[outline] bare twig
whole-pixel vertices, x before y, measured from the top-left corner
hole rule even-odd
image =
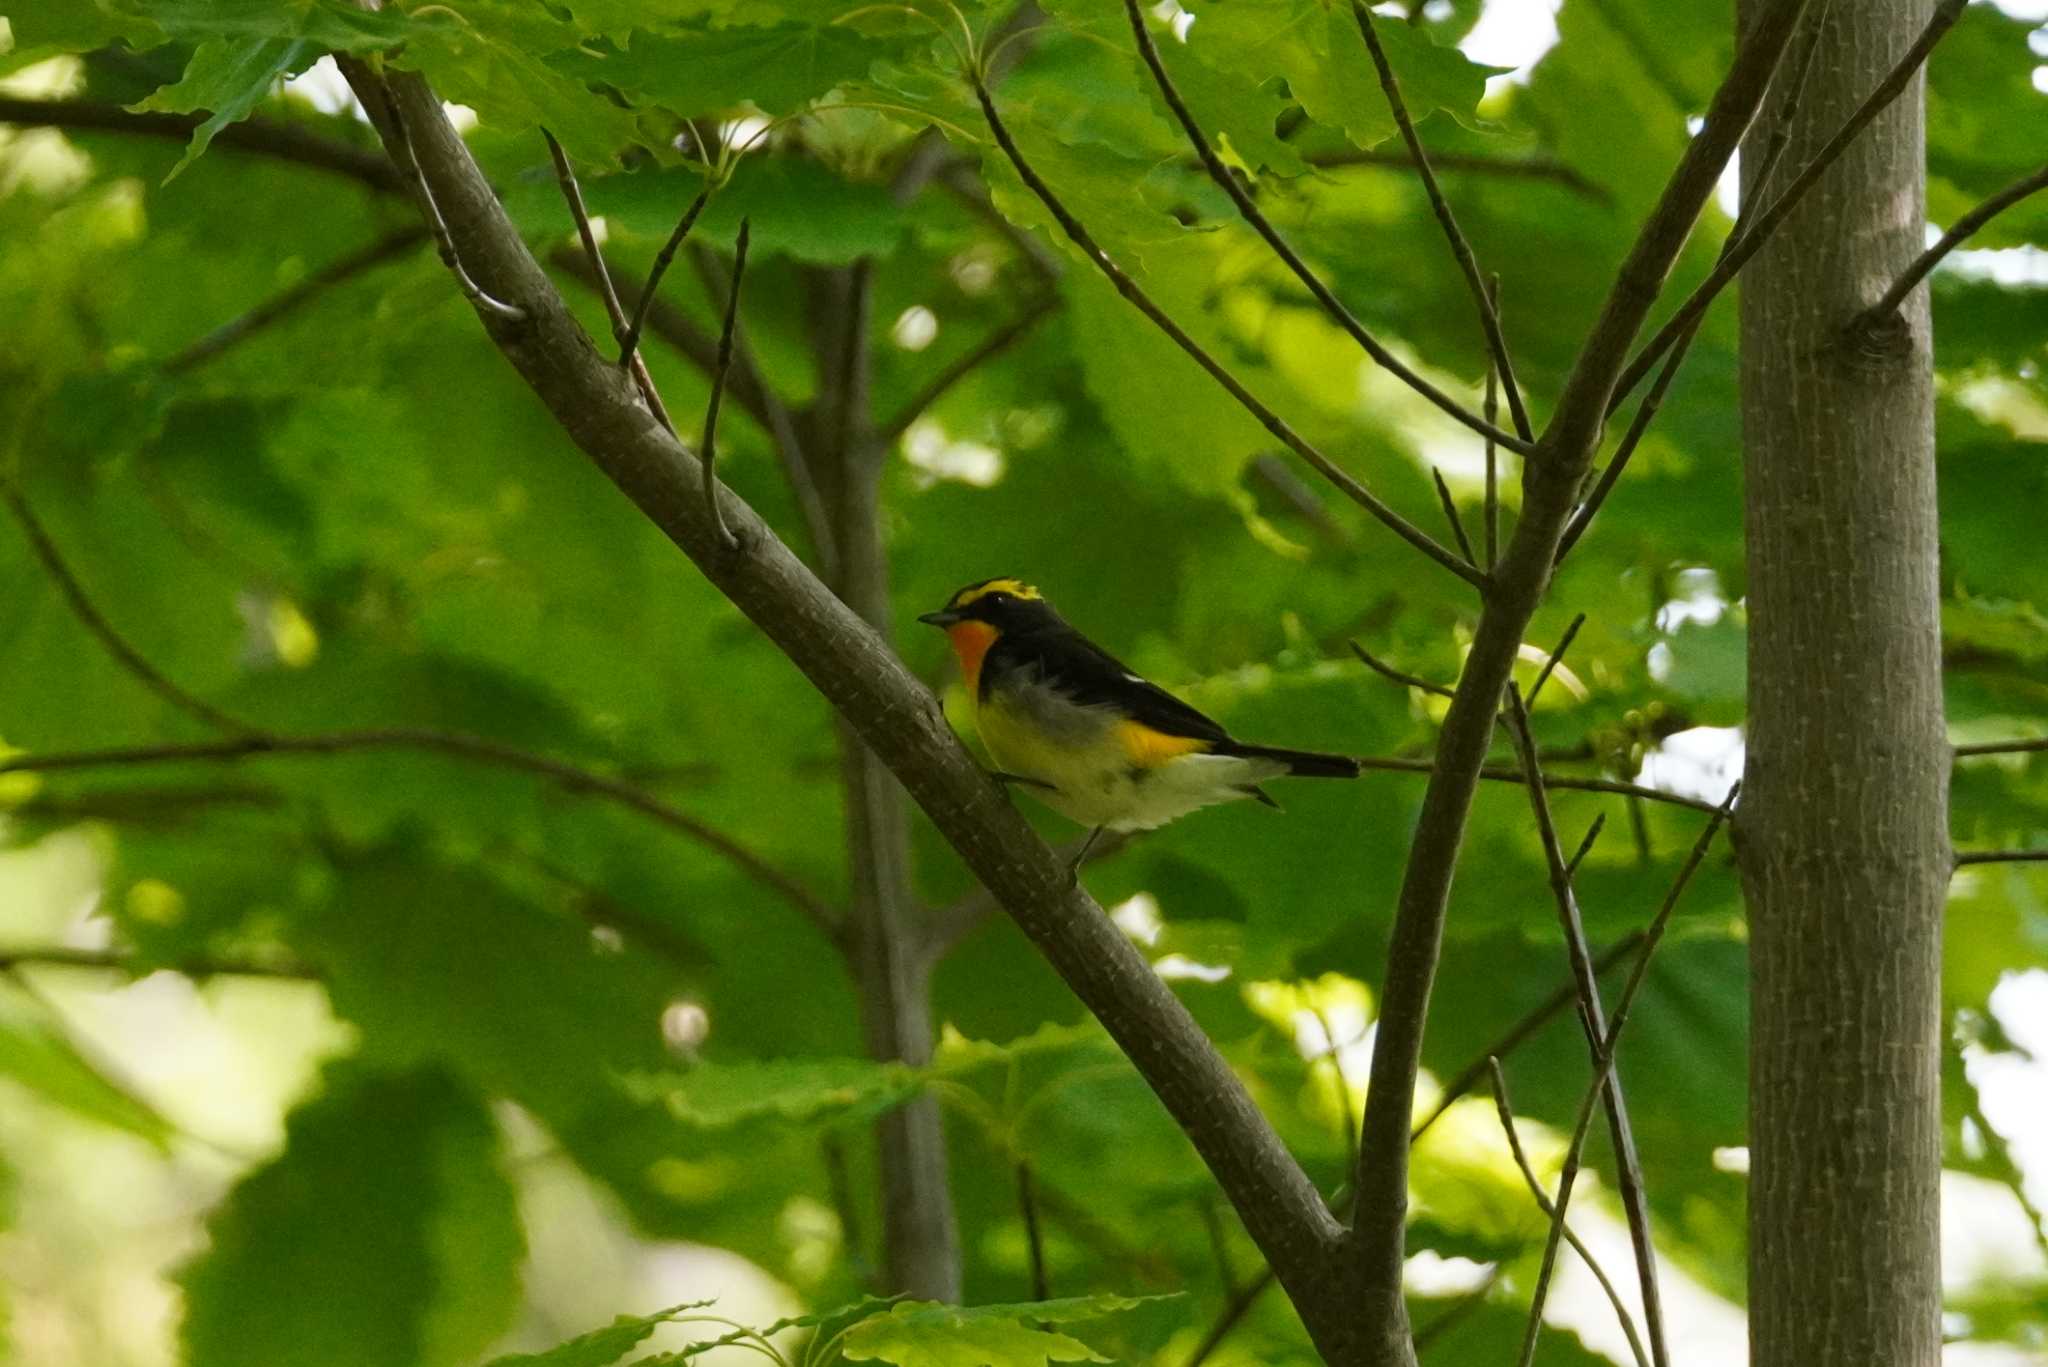
[[[1477,560],[1453,498],[1439,470],[1432,465],[1431,471],[1439,501],[1461,554],[1468,563],[1477,566]]]
[[[1957,852],[1953,861],[1957,867],[1992,864],[2048,862],[2048,849],[2016,849],[2009,850]]]
[[[661,280],[707,202],[711,192],[709,187],[698,193],[684,211],[676,226],[654,259],[631,316],[620,339],[620,365],[629,365],[634,359],[649,310],[658,291]]]
[[[1490,1056],[1486,1061],[1490,1073],[1497,1114],[1514,1159],[1536,1204],[1546,1217],[1556,1221],[1556,1209],[1529,1160],[1520,1139],[1499,1058]],[[1648,1358],[1631,1315],[1613,1283],[1584,1242],[1564,1223],[1563,1238],[1578,1254],[1609,1300],[1627,1340],[1638,1367],[1650,1367]]]
[[[218,741],[20,755],[0,759],[0,772],[60,772],[194,762],[230,762],[265,756],[301,756],[395,749],[441,753],[548,778],[570,793],[593,793],[637,812],[717,853],[754,881],[776,892],[836,942],[840,936],[836,913],[800,884],[724,833],[682,812],[643,789],[566,761],[556,760],[479,736],[413,727],[387,727],[301,735],[244,734]]]
[[[1526,700],[1527,706],[1533,708],[1540,693],[1551,677],[1572,642],[1586,621],[1586,613],[1576,614],[1547,660],[1528,692]]]
[[[876,430],[876,440],[884,445],[891,444],[951,388],[982,365],[1002,354],[1058,306],[1058,297],[1048,291],[1026,304],[1014,318],[998,327],[938,372],[891,417],[884,421]]]
[[[1391,112],[1414,163],[1434,211],[1475,302],[1487,345],[1517,432],[1524,442],[1533,444],[1534,435],[1494,304],[1471,248],[1439,186],[1400,91],[1398,79],[1383,50],[1368,6],[1361,0],[1352,0],[1352,12],[1371,56]]]
[[[1412,1341],[1415,1349],[1419,1354],[1445,1336],[1484,1305],[1506,1273],[1505,1264],[1496,1263],[1478,1287],[1463,1295],[1449,1308],[1416,1330]]]
[[[1358,641],[1349,641],[1351,649],[1367,667],[1396,683],[1415,688],[1436,696],[1447,698],[1454,696],[1453,689],[1400,669],[1379,660],[1368,652]]]
[[[1228,1296],[1223,1308],[1183,1367],[1201,1367],[1277,1280],[1271,1268],[1263,1269],[1255,1278]]]
[[[1533,1008],[1489,1045],[1485,1053],[1464,1068],[1443,1086],[1437,1102],[1411,1132],[1411,1142],[1418,1140],[1459,1100],[1468,1095],[1485,1075],[1489,1058],[1507,1056],[1578,999],[1576,981],[1569,976],[1550,996]],[[1625,935],[1606,950],[1594,964],[1596,973],[1603,976],[1628,957],[1642,943],[1643,931],[1635,930]]]
[[[1507,688],[1509,729],[1528,776],[1530,802],[1549,868],[1551,886],[1577,987],[1581,1018],[1596,1065],[1608,1031],[1595,972],[1570,878],[1555,832],[1525,705],[1512,682]],[[1609,1070],[1603,1084],[1603,1098],[1609,1121],[1623,1204],[1635,1250],[1646,1329],[1656,1367],[1665,1367],[1669,1362],[1648,1210],[1637,1152],[1619,1079]],[[1523,1367],[1534,1353],[1536,1319],[1523,1345]]]
[[[1027,1241],[1031,1286],[1031,1300],[1044,1301],[1051,1298],[1039,1218],[1038,1204],[1034,1188],[1034,1175],[1029,1161],[1020,1158],[1016,1164],[1017,1199]]]
[[[1591,181],[1570,166],[1552,158],[1512,158],[1475,154],[1445,153],[1440,151],[1430,159],[1434,170],[1441,172],[1468,173],[1476,176],[1549,181],[1587,199],[1604,204],[1612,203],[1612,195],[1603,187]],[[1412,169],[1415,164],[1406,151],[1343,149],[1306,154],[1304,161],[1322,171],[1360,166]]]
[[[124,637],[98,609],[77,578],[14,479],[0,475],[0,495],[21,526],[35,554],[68,603],[75,616],[124,669],[169,704],[211,728],[230,734],[248,734],[252,728],[218,708],[195,696],[166,676]]]
[[[1714,811],[1714,804],[1703,800],[1619,780],[1546,774],[1543,780],[1549,789],[1606,793],[1643,799],[1705,812]],[[1431,775],[1437,767],[1437,760],[1427,757],[1387,756],[1355,757],[1363,770]],[[1484,765],[1476,772],[1478,780],[1526,784],[1526,775],[1518,769],[1500,765]]]
[[[1123,0],[1140,55],[1212,180],[1228,195],[1246,221],[1315,298],[1320,306],[1372,359],[1455,420],[1525,454],[1534,446],[1525,430],[1520,439],[1485,422],[1413,370],[1375,338],[1281,237],[1250,195],[1220,159],[1180,95],[1158,53],[1137,0]],[[1076,236],[1074,240],[1099,266],[1107,262],[1107,256],[1090,241]],[[1070,226],[1064,210],[1047,203],[1071,238],[1077,225]],[[998,143],[1007,142],[1007,133],[997,129]],[[996,122],[992,107],[987,113],[993,129]],[[1138,302],[1119,282],[1118,290]],[[1175,336],[1185,349],[1193,345]],[[1150,317],[1153,310],[1139,305]],[[1035,177],[1024,175],[1028,185]]]
[[[1542,1320],[1542,1315],[1584,1143],[1594,1114],[1613,1070],[1619,1039],[1648,971],[1648,967],[1680,897],[1737,800],[1740,785],[1735,786],[1712,815],[1643,936],[1643,944],[1617,1002],[1615,1011],[1596,1051],[1592,1080],[1583,1096],[1567,1146],[1554,1203],[1551,1228],[1533,1291],[1521,1365],[1527,1367]],[[1651,1322],[1654,1349],[1657,1323]]]
[[[722,325],[717,364],[713,373],[699,454],[702,476],[702,493],[718,534],[729,549],[737,549],[739,543],[726,525],[718,499],[715,440],[719,409],[732,356],[734,336],[747,257],[750,233],[749,220],[743,218],[737,236],[730,288]]]
[[[61,946],[0,946],[0,970],[22,966],[55,966],[111,971],[131,976],[167,969],[195,979],[222,976],[273,978],[315,981],[322,976],[316,968],[292,959],[265,959],[203,955],[188,956],[165,962],[144,961],[129,951],[79,949]]]
[[[1912,290],[1951,252],[2000,213],[2048,186],[2048,163],[2041,168],[2001,189],[1958,219],[1940,239],[1917,257],[1881,297],[1849,324],[1851,332],[1872,326],[1889,317]]]
[[[1067,234],[1124,297],[1163,332],[1279,440],[1400,537],[1458,577],[1479,586],[1485,576],[1421,531],[1311,444],[1253,394],[1236,377],[1167,315],[1153,299],[1114,261],[1029,164],[998,113],[986,85],[976,77],[976,94],[995,140],[1021,178]]]
[[[358,250],[337,259],[195,341],[162,363],[166,374],[179,374],[205,363],[318,297],[321,293],[409,252],[430,237],[424,227],[414,226],[388,233]]]
[[[977,887],[947,906],[939,909],[928,919],[923,948],[926,962],[935,964],[943,959],[971,933],[1001,913],[1001,906],[985,887]],[[1091,867],[1125,851],[1138,837],[1136,833],[1106,832],[1091,845],[1084,839],[1070,842],[1055,852],[1070,867],[1078,856],[1082,861],[1082,867]]]
[[[1904,91],[1935,46],[1962,14],[1968,0],[1939,0],[1931,18],[1909,50],[1836,132],[1802,168],[1784,192],[1769,204],[1703,281],[1622,372],[1611,394],[1609,412],[1643,377],[1662,354],[1670,348],[1763,245],[1808,192],[1871,121]]]
[[[2012,754],[2048,752],[2048,737],[2030,738],[1966,744],[1954,747],[1954,756],[1958,759],[1974,758]]]
[[[593,267],[600,296],[604,304],[615,340],[623,346],[631,328],[605,262],[574,171],[561,145],[551,132],[543,127],[541,131],[548,147],[562,195],[571,213],[584,253]],[[622,358],[649,409],[667,429],[675,430],[643,359],[637,353]],[[713,402],[715,406],[717,390],[714,385]]]

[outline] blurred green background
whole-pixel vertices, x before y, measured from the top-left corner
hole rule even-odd
[[[1364,670],[1347,641],[1428,678],[1454,679],[1475,601],[1285,454],[1070,251],[994,149],[958,76],[953,21],[800,0],[396,3],[374,20],[328,0],[0,3],[0,465],[99,614],[177,686],[264,732],[307,738],[388,726],[458,732],[616,777],[733,840],[829,908],[846,898],[832,717],[798,673],[580,456],[483,337],[323,51],[389,46],[435,81],[521,228],[597,337],[607,334],[537,127],[568,146],[615,269],[636,285],[704,176],[709,142],[746,143],[662,290],[671,312],[645,356],[687,440],[709,391],[687,345],[714,337],[735,229],[753,224],[743,323],[751,367],[794,410],[814,397],[816,301],[867,262],[875,422],[909,418],[886,466],[882,512],[902,654],[965,721],[944,640],[909,623],[966,580],[1021,574],[1094,638],[1248,737],[1368,755],[1427,756],[1441,704]],[[1161,1297],[1071,1322],[1009,1316],[977,1362],[1037,1361],[1077,1340],[1113,1361],[1184,1364],[1259,1266],[1179,1131],[1029,945],[1001,917],[979,916],[936,972],[941,1059],[922,1073],[865,1061],[846,961],[797,905],[714,850],[615,802],[461,754],[355,747],[336,753],[0,774],[0,1345],[19,1364],[463,1364],[690,1300],[748,1326],[858,1302],[878,1266],[872,1119],[915,1090],[944,1105],[970,1304],[1031,1297],[1017,1167],[1033,1172],[1053,1295]],[[1433,0],[1388,39],[1461,222],[1501,285],[1507,333],[1538,425],[1627,245],[1732,51],[1730,8],[1615,0]],[[1478,536],[1485,462],[1477,441],[1357,354],[1191,161],[1107,0],[1062,0],[1007,53],[998,99],[1033,162],[1112,253],[1265,399],[1417,524],[1446,536],[1432,465]],[[1088,885],[1169,976],[1326,1193],[1343,1182],[1389,918],[1422,780],[1387,772],[1195,816],[1090,867]],[[1713,312],[1659,422],[1532,628],[1526,683],[1575,612],[1588,620],[1534,718],[1550,766],[1717,801],[1742,764],[1744,613],[1733,319]],[[1487,361],[1469,301],[1343,12],[1311,0],[1192,0],[1155,29],[1184,92],[1282,229],[1367,325],[1474,403]],[[1934,276],[1948,700],[1958,742],[2048,734],[2048,197],[2004,214]],[[1950,1360],[2031,1363],[2047,1348],[2048,872],[2021,863],[1964,870],[1947,935]],[[1683,1364],[1739,1362],[1744,1271],[1744,927],[1725,845],[1691,888],[1622,1049]],[[1544,1232],[1483,1095],[1458,1103],[1417,1150],[1411,1289],[1433,1367],[1508,1360]],[[0,527],[0,753],[39,755],[212,740],[88,632],[17,518]],[[1446,1080],[1566,979],[1525,795],[1495,784],[1481,798],[1456,887],[1425,1065]],[[1929,218],[1940,225],[2040,162],[2048,99],[2042,5],[1974,3],[1929,67]],[[1609,945],[1647,920],[1704,818],[1684,806],[1557,793],[1565,839],[1609,821],[1578,879],[1590,936]],[[1965,850],[2048,845],[2048,755],[1960,765],[1951,825]],[[1522,1132],[1548,1175],[1587,1074],[1583,1041],[1561,1020],[1507,1060]],[[800,549],[808,544],[762,405],[732,391],[719,473]],[[1542,1362],[1622,1360],[1612,1312],[1568,1261]],[[1311,1362],[1308,1343],[1280,1295],[1258,1298],[1210,1363]],[[1574,1221],[1619,1282],[1632,1283],[1604,1139]],[[970,895],[965,870],[920,824],[916,888],[937,909]],[[1047,297],[1045,316],[917,413],[932,379]],[[1727,195],[1688,248],[1676,286],[1705,275],[1735,207]],[[226,110],[205,156],[148,116]],[[243,337],[201,339],[308,280],[320,285]],[[968,8],[968,33],[1011,32],[1008,12]],[[663,1327],[642,1353],[725,1330]]]

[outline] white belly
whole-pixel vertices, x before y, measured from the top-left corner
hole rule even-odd
[[[1032,796],[1078,823],[1121,831],[1153,829],[1201,807],[1252,796],[1250,787],[1287,771],[1278,761],[1192,753],[1144,768],[1135,764],[1118,735],[1116,715],[1104,709],[1083,707],[1041,685],[1013,693],[994,693],[976,708],[977,728],[990,755],[1000,770],[1034,782],[1022,785]]]

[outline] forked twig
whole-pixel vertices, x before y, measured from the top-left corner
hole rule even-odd
[[[562,194],[569,208],[586,256],[593,267],[600,296],[606,309],[615,340],[623,339],[628,329],[628,322],[604,259],[574,171],[561,145],[551,132],[543,126],[541,131],[549,150]],[[666,429],[673,433],[675,429],[642,357],[634,354],[628,363],[634,381],[650,410]]]
[[[1715,810],[1643,936],[1643,946],[1618,999],[1614,1015],[1596,1052],[1592,1079],[1581,1100],[1560,1173],[1551,1227],[1534,1287],[1520,1364],[1528,1366],[1542,1322],[1542,1315],[1582,1151],[1593,1116],[1613,1070],[1619,1039],[1675,906],[1737,800],[1739,783]],[[1660,1327],[1654,1320],[1650,1325],[1654,1349]]]
[[[1123,0],[1137,47],[1166,103],[1183,128],[1210,178],[1226,193],[1245,220],[1313,296],[1321,307],[1373,360],[1458,422],[1525,455],[1534,447],[1525,428],[1520,439],[1479,418],[1412,369],[1374,337],[1282,237],[1217,154],[1187,106],[1160,57],[1137,0]]]
[[[1399,89],[1398,79],[1380,43],[1369,7],[1361,0],[1351,0],[1354,17],[1369,51],[1396,124],[1410,152],[1433,209],[1476,304],[1489,352],[1518,434],[1525,441],[1533,444],[1534,434],[1521,394],[1494,303],[1470,246],[1440,188]]]
[[[995,141],[1028,189],[1036,196],[1067,235],[1123,296],[1205,371],[1274,436],[1395,533],[1438,564],[1475,586],[1484,585],[1485,575],[1413,525],[1310,443],[1254,395],[1226,368],[1188,334],[1110,257],[1028,162],[997,111],[993,97],[978,73],[970,73],[977,98]]]
[[[717,362],[713,374],[699,455],[702,477],[702,494],[719,536],[729,549],[737,549],[739,544],[725,522],[718,498],[715,444],[717,421],[727,373],[730,365],[742,283],[746,265],[750,234],[750,221],[743,217],[738,233],[728,299],[722,325]]]
[[[1504,1075],[1498,1057],[1489,1056],[1486,1062],[1491,1078],[1496,1111],[1513,1157],[1538,1208],[1553,1221],[1557,1219],[1556,1209],[1527,1156],[1518,1133]],[[1638,1367],[1651,1367],[1632,1317],[1614,1285],[1591,1251],[1566,1223],[1562,1225],[1564,1239],[1578,1254],[1609,1300]]]
[[[1962,14],[1968,0],[1941,0],[1915,43],[1835,133],[1803,167],[1788,187],[1760,214],[1753,229],[1741,235],[1736,244],[1622,372],[1613,389],[1607,410],[1611,413],[1656,362],[1698,318],[1869,123],[1903,92],[1932,50]]]

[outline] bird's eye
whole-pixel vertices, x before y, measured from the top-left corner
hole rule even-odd
[[[1011,600],[1011,595],[1005,592],[999,591],[987,595],[988,602],[992,604],[1001,604],[1006,603]]]

